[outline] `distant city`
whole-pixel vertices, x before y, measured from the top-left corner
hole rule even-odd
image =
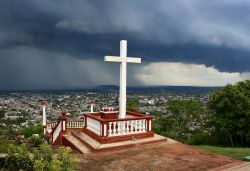
[[[19,128],[30,124],[41,123],[42,119],[41,110],[41,100],[47,100],[47,108],[48,120],[53,121],[57,119],[61,111],[66,111],[69,116],[69,118],[76,119],[81,117],[81,113],[90,111],[90,106],[89,101],[94,99],[96,102],[93,110],[98,111],[103,107],[111,107],[118,108],[119,102],[119,91],[117,86],[106,85],[104,86],[99,86],[92,89],[72,90],[67,90],[21,91],[4,91],[0,92],[0,110],[4,111],[5,113],[4,119],[5,121],[2,126],[6,126],[6,124],[10,124],[15,128]],[[173,99],[197,99],[205,104],[208,101],[209,93],[219,88],[217,87],[187,87],[168,86],[164,87],[129,87],[128,90],[127,100],[134,98],[139,98],[139,112],[154,115],[163,115],[167,113],[166,101]]]

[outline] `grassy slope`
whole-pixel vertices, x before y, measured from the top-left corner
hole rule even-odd
[[[210,146],[202,145],[197,147],[199,147],[199,148],[212,152],[222,154],[236,159],[243,160],[244,157],[249,156],[250,156],[250,148],[236,148],[224,147]]]

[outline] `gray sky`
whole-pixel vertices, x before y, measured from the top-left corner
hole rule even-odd
[[[0,5],[0,89],[21,89],[76,88],[89,87],[102,84],[119,84],[119,67],[117,63],[107,63],[103,61],[104,55],[119,55],[119,41],[123,39],[128,40],[128,55],[142,57],[143,64],[129,64],[128,73],[128,84],[132,86],[163,85],[222,86],[226,84],[250,78],[250,1],[244,0],[161,0],[125,0],[107,0],[102,2],[95,0],[41,0],[11,0],[5,1],[1,0]]]

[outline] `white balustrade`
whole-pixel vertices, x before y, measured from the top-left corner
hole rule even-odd
[[[51,133],[53,128],[55,127],[57,123],[55,122],[51,122],[53,123],[47,123],[47,132],[50,133]]]
[[[146,127],[147,129],[147,123],[146,119],[140,119],[136,120],[132,120],[122,121],[109,122],[108,125],[108,135],[109,137],[114,136],[127,135],[131,134],[142,133],[147,132]]]
[[[62,127],[61,123],[62,125],[61,120],[55,129],[55,131],[53,133],[53,137],[52,141],[54,144],[55,141],[58,137],[62,129]]]
[[[102,131],[102,130],[101,126],[100,121],[93,119],[89,117],[87,117],[87,129],[97,134],[97,135],[101,135]]]
[[[67,128],[83,128],[84,126],[84,121],[67,121]]]

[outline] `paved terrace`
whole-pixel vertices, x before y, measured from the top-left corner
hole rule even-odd
[[[81,170],[102,171],[100,170],[108,171],[112,170],[127,171],[169,171],[173,170],[186,171],[199,171],[208,170],[212,171],[225,170],[232,169],[232,171],[236,171],[239,169],[244,169],[242,171],[249,169],[249,164],[244,162],[224,156],[212,153],[187,145],[182,144],[174,141],[168,138],[168,141],[144,145],[139,145],[139,144],[135,147],[127,149],[109,151],[105,152],[91,153],[80,155],[77,157],[80,162]]]

